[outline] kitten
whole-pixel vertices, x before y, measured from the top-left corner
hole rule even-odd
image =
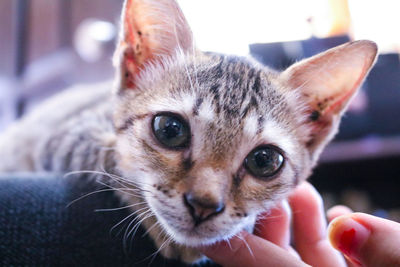
[[[83,170],[100,171],[105,170],[116,175],[103,176],[99,174],[97,179],[108,179],[109,183],[130,188],[117,193],[122,200],[133,206],[146,229],[165,257],[178,258],[189,263],[197,261],[203,257],[194,247],[230,238],[244,229],[252,229],[257,215],[270,209],[309,176],[322,150],[336,133],[341,116],[375,61],[378,47],[371,41],[361,41],[348,43],[311,58],[298,62],[281,73],[268,69],[247,58],[200,52],[196,49],[190,29],[178,5],[172,0],[125,0],[122,17],[122,28],[114,62],[117,70],[112,95],[108,89],[111,85],[105,84],[87,88],[78,88],[65,92],[46,102],[33,113],[11,127],[0,139],[0,171],[47,171],[64,173]]]

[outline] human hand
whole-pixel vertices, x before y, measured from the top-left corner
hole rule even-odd
[[[346,266],[344,259],[330,244],[327,238],[327,226],[321,198],[317,191],[309,183],[303,183],[297,187],[289,199],[289,203],[283,202],[278,208],[274,209],[264,218],[260,220],[256,226],[256,235],[245,232],[240,233],[238,237],[234,237],[227,242],[222,242],[210,247],[202,248],[202,252],[216,262],[224,266],[244,266],[248,267],[255,266],[305,266],[309,265],[316,266]],[[296,251],[290,246],[290,226],[291,218],[293,223],[292,231],[293,241]]]
[[[333,246],[343,252],[350,261],[349,266],[362,264],[364,266],[400,266],[400,224],[368,215],[359,213],[351,214],[351,210],[342,206],[332,208],[328,213],[328,219],[332,221],[329,228],[329,234],[327,234],[325,216],[323,212],[321,197],[309,183],[302,183],[289,198],[290,208],[287,204],[282,204],[260,221],[255,235],[244,232],[227,242],[222,242],[210,247],[202,248],[203,252],[216,262],[224,266],[305,266],[309,264],[313,266],[347,266],[341,255],[333,249],[328,240],[328,235]],[[296,251],[290,246],[290,226],[291,209],[293,218],[293,241]]]
[[[400,266],[400,224],[395,222],[372,216],[367,214],[359,213],[352,213],[344,207],[336,207],[328,211],[328,219],[333,219],[330,224],[328,230],[330,239],[333,246],[344,254],[346,258],[356,266],[378,266],[382,267],[387,266]]]

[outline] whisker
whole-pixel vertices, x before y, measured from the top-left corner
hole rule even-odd
[[[138,215],[134,221],[136,221],[136,222],[129,231],[130,226],[128,226],[127,230],[126,228],[127,232],[129,230],[126,235],[126,238],[130,238],[129,237],[135,229],[138,224],[140,225],[147,216],[150,215],[150,217],[153,216],[153,212],[149,209],[145,211]]]
[[[163,234],[167,235],[164,229],[162,228],[160,229],[163,230],[159,232],[155,239],[156,240],[158,240],[162,234]]]
[[[252,257],[255,259],[255,258],[254,254],[247,241],[239,234],[240,235],[234,235],[243,241]]]
[[[93,174],[97,175],[106,176],[115,181],[118,182],[118,181],[115,176],[115,175],[105,172],[101,171],[87,170],[81,170],[79,171],[72,171],[65,174],[64,177],[66,177],[77,174]],[[130,182],[129,180],[125,179],[122,180],[127,182],[126,183]],[[120,179],[122,179],[122,177],[117,177]],[[126,186],[122,184],[122,186],[126,187]],[[133,183],[132,185],[134,185]]]
[[[106,176],[113,180],[117,182],[121,182],[122,181],[129,185],[135,186],[139,185],[139,183],[130,179],[125,178],[114,174],[108,173],[104,171],[85,170],[81,170],[79,171],[72,171],[65,174],[64,177],[66,177],[77,174],[94,174],[99,175]]]
[[[114,187],[108,184],[104,183],[100,181],[98,181],[98,183],[108,188],[113,189],[116,191],[122,192],[137,197],[142,197],[141,191],[136,189],[128,188],[120,188]],[[135,193],[139,193],[137,194],[133,194]],[[132,193],[133,191],[134,193]]]
[[[230,239],[228,239],[226,240],[229,247],[232,252],[233,250],[233,249],[231,245]]]
[[[156,221],[152,226],[148,228],[144,234],[141,236],[143,237],[147,235],[154,227],[161,226],[161,223],[158,221]]]
[[[137,210],[141,212],[136,212],[136,217],[130,222],[125,231],[124,238],[125,239],[126,239],[132,225],[132,224],[141,219],[141,217],[150,212],[152,211],[147,207],[145,207]],[[142,211],[143,210],[145,211]]]
[[[131,231],[130,229],[133,224],[138,221],[139,221],[142,216],[144,216],[150,212],[152,211],[149,209],[145,211],[137,215],[128,225],[125,231],[123,239],[123,246],[126,253],[130,250],[130,245],[128,249],[128,247],[127,242],[128,244],[129,235]]]
[[[133,180],[134,179],[129,179],[118,175],[107,172],[105,170],[104,166],[101,167],[101,168],[105,175],[106,174],[107,174],[107,176],[116,182],[124,186],[128,185],[134,186],[138,186],[138,183]]]
[[[115,191],[115,189],[111,188],[107,188],[105,189],[97,190],[86,194],[72,201],[68,204],[67,204],[66,208],[68,208],[72,205],[78,201],[79,201],[87,197],[97,193],[107,192],[111,191]]]
[[[140,211],[145,209],[149,207],[145,207],[143,208],[142,208],[130,214],[123,219],[118,223],[111,228],[110,231],[111,232],[117,227],[127,220],[133,216],[137,215],[135,214],[139,212],[140,212]]]
[[[160,253],[163,248],[171,243],[172,239],[172,237],[168,237],[162,244],[157,251],[152,254],[145,259],[147,259],[151,257],[153,258],[151,260],[149,264],[150,266],[154,260],[159,253]]]
[[[155,214],[154,213],[150,211],[150,213],[146,215],[146,216],[136,223],[130,232],[129,232],[127,237],[129,238],[130,235],[132,235],[132,241],[134,237],[140,226],[143,222],[144,221],[149,218],[155,216]]]
[[[95,212],[103,212],[116,211],[125,209],[133,207],[139,205],[146,204],[146,202],[145,201],[137,203],[122,207],[115,208],[101,209],[96,209]]]
[[[136,188],[129,188],[129,192],[130,191],[136,190],[140,193],[145,192],[152,194],[153,195],[155,194],[149,190],[144,189],[143,187],[145,186],[152,187],[149,184],[135,181],[132,179],[125,178],[117,175],[105,172],[96,171],[88,170],[85,170],[81,171],[72,171],[64,175],[64,177],[65,177],[76,174],[94,174],[106,176],[120,184],[124,187],[128,187],[125,185],[130,185]],[[97,180],[100,183],[104,185],[106,184],[102,182]],[[109,187],[110,185],[107,184]]]
[[[260,216],[259,216],[256,218],[264,220],[272,219],[276,219],[284,217],[286,215],[280,215],[270,216],[268,214]]]

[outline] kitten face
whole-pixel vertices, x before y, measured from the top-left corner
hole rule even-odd
[[[117,68],[114,123],[118,137],[117,141],[118,167],[122,174],[142,190],[142,199],[133,199],[128,195],[123,196],[127,202],[144,201],[144,209],[149,208],[151,213],[144,218],[156,217],[155,224],[177,243],[186,246],[197,246],[229,238],[244,229],[251,229],[258,213],[267,211],[278,201],[283,198],[300,182],[308,177],[322,150],[336,133],[341,116],[375,61],[377,48],[373,42],[361,41],[345,44],[295,64],[281,73],[274,72],[247,59],[213,54],[204,54],[196,49],[190,29],[176,2],[172,0],[126,0],[123,11],[121,35],[114,61]],[[199,255],[191,256],[184,261],[193,262]],[[153,233],[152,237],[158,245],[157,240],[161,233]],[[154,227],[145,222],[148,231]]]
[[[131,177],[142,187],[146,201],[165,229],[177,242],[192,246],[212,243],[218,240],[229,238],[245,228],[251,228],[257,214],[270,208],[287,194],[310,171],[311,157],[304,144],[310,132],[303,126],[304,122],[302,104],[295,94],[285,93],[277,78],[277,74],[242,58],[213,55],[199,55],[195,57],[178,55],[172,60],[165,60],[163,69],[156,67],[150,68],[143,74],[138,82],[137,90],[123,92],[124,96],[119,98],[117,114],[119,129],[118,147],[121,157],[120,168],[126,177]],[[190,128],[190,140],[187,147],[175,150],[167,148],[158,141],[152,128],[153,118],[158,114],[177,114]],[[283,157],[283,162],[278,172],[271,177],[257,177],[248,170],[245,163],[246,158],[254,148],[269,146]],[[198,223],[193,217],[190,206],[185,203],[185,197],[189,194],[204,200],[210,205],[219,204],[223,205],[223,210]]]

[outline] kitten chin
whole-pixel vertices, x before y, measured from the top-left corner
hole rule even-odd
[[[150,229],[149,234],[158,249],[158,252],[165,257],[171,259],[175,259],[190,264],[199,263],[208,259],[199,252],[196,248],[184,245],[171,241],[170,237],[166,237],[160,236],[160,232],[161,233],[165,231],[163,227],[159,225],[154,226],[158,222],[156,218],[149,218],[144,221],[143,225],[146,230]]]
[[[173,227],[171,222],[169,222],[163,218],[158,217],[158,221],[161,222],[162,227],[165,232],[172,238],[175,243],[186,247],[190,247],[194,248],[200,246],[211,245],[223,240],[227,240],[231,238],[240,232],[244,230],[250,232],[253,230],[255,222],[255,216],[249,216],[243,220],[239,223],[235,224],[227,232],[225,228],[220,232],[216,231],[211,237],[209,233],[204,233],[204,228],[197,226],[191,226],[185,229],[181,226],[177,226]],[[206,226],[207,228],[210,226]]]
[[[137,221],[141,221],[140,225],[144,228],[146,234],[148,234],[153,241],[157,249],[156,253],[159,253],[165,257],[171,259],[175,259],[190,264],[200,263],[208,259],[198,251],[197,247],[207,245],[211,245],[223,240],[227,240],[236,235],[241,231],[245,231],[252,233],[255,225],[256,215],[247,216],[241,223],[233,226],[233,229],[230,229],[229,233],[220,233],[216,232],[214,236],[202,236],[201,228],[190,226],[193,228],[188,228],[188,231],[178,230],[182,226],[171,227],[174,223],[167,220],[161,216],[155,215],[159,213],[157,208],[151,207],[145,199],[140,197],[132,197],[132,195],[121,192],[117,193],[124,203],[135,205],[132,209],[134,214],[136,212]],[[154,216],[148,216],[149,209]],[[182,217],[186,211],[181,210]],[[144,204],[137,205],[137,203],[142,203]]]

